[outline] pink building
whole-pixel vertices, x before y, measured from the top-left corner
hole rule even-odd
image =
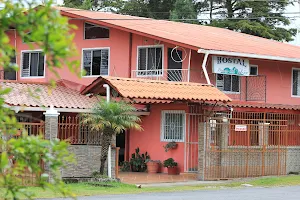
[[[112,88],[111,97],[123,98],[134,103],[137,108],[137,114],[141,116],[143,131],[129,130],[117,137],[117,144],[120,148],[120,161],[129,161],[132,153],[139,147],[142,152],[148,152],[153,160],[164,160],[171,157],[178,163],[179,173],[197,173],[200,179],[208,179],[283,174],[299,170],[300,140],[300,47],[218,28],[212,27],[98,12],[59,7],[55,7],[62,15],[69,18],[69,23],[76,25],[74,42],[78,50],[77,56],[71,59],[81,60],[81,71],[87,72],[79,78],[66,68],[59,70],[60,77],[59,86],[49,98],[45,93],[40,102],[36,103],[21,94],[14,94],[7,99],[7,104],[16,110],[22,110],[26,114],[42,119],[45,108],[52,105],[65,117],[73,116],[77,113],[88,112],[96,98],[90,96],[99,94],[106,95],[103,84],[107,84]],[[31,49],[11,30],[11,43],[16,49],[15,62],[21,67],[17,73],[3,72],[3,79],[13,81],[4,81],[6,85],[10,85],[19,93],[22,88],[42,86],[54,77],[45,64],[46,58],[39,49]],[[165,152],[164,146],[170,142],[176,142],[177,148]],[[60,134],[61,139],[67,138]]]

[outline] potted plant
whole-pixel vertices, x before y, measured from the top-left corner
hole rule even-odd
[[[163,162],[164,167],[167,167],[168,171],[168,175],[177,175],[177,164],[178,166],[177,162],[175,162],[173,158],[170,158],[166,160]]]
[[[168,143],[164,146],[163,147],[165,148],[165,152],[167,152],[171,149],[176,149],[178,145],[175,141],[173,141]]]
[[[159,160],[152,160],[148,159],[147,161],[146,159],[147,169],[148,173],[157,173],[159,168],[160,162]]]

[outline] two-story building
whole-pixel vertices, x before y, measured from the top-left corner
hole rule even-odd
[[[58,70],[60,77],[58,86],[49,97],[45,84],[52,78],[57,79],[46,65],[46,56],[38,49],[32,49],[17,36],[14,29],[10,30],[12,44],[16,50],[16,57],[14,61],[21,67],[17,73],[3,72],[3,78],[10,81],[3,81],[4,85],[13,87],[13,91],[6,100],[7,105],[18,111],[22,111],[39,119],[43,119],[43,111],[52,105],[65,117],[73,116],[77,113],[88,112],[96,100],[95,95],[106,95],[104,84],[109,84],[112,97],[125,99],[137,106],[137,114],[141,116],[143,131],[129,130],[117,137],[117,146],[121,147],[121,160],[128,160],[138,146],[142,152],[148,152],[153,160],[164,160],[171,157],[177,161],[180,172],[197,172],[200,179],[231,178],[238,177],[283,174],[300,170],[300,130],[300,47],[219,28],[161,20],[59,7],[54,7],[69,19],[69,23],[77,26],[74,39],[79,53],[73,59],[80,60],[82,73],[80,78],[65,68]],[[24,93],[24,89],[41,87],[43,91],[39,103]],[[165,152],[164,146],[169,142],[176,142],[177,148]],[[67,138],[61,129],[59,136],[62,140]],[[82,136],[72,136],[77,141]],[[81,130],[73,134],[82,134]]]

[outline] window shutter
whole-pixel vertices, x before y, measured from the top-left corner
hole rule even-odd
[[[29,57],[30,53],[22,53],[22,77],[29,77],[30,73],[29,75]]]
[[[300,70],[293,70],[293,86],[292,84],[293,90],[293,95],[297,96],[300,95]]]
[[[84,50],[83,53],[83,67],[86,72],[86,75],[91,75],[91,63],[92,65],[91,54],[92,52],[89,50]]]
[[[138,62],[138,70],[146,70],[147,60],[146,62],[147,56],[147,49],[145,48],[141,48],[139,49]]]
[[[38,74],[39,57],[39,53],[30,53],[30,76],[37,76]]]
[[[108,72],[108,63],[109,55],[109,51],[108,49],[104,49],[102,50],[101,51],[101,64],[100,71],[100,75],[109,75]]]
[[[39,53],[39,57],[38,70],[38,76],[44,76],[44,66],[45,68],[44,63],[44,55],[41,53]]]

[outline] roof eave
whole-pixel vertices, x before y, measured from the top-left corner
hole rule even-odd
[[[220,55],[229,56],[242,57],[259,59],[272,60],[280,61],[293,62],[300,63],[300,58],[293,58],[274,56],[257,54],[243,53],[226,51],[214,50],[209,50],[200,48],[199,50],[198,48],[198,53],[202,53],[206,54],[207,53],[213,55]]]

